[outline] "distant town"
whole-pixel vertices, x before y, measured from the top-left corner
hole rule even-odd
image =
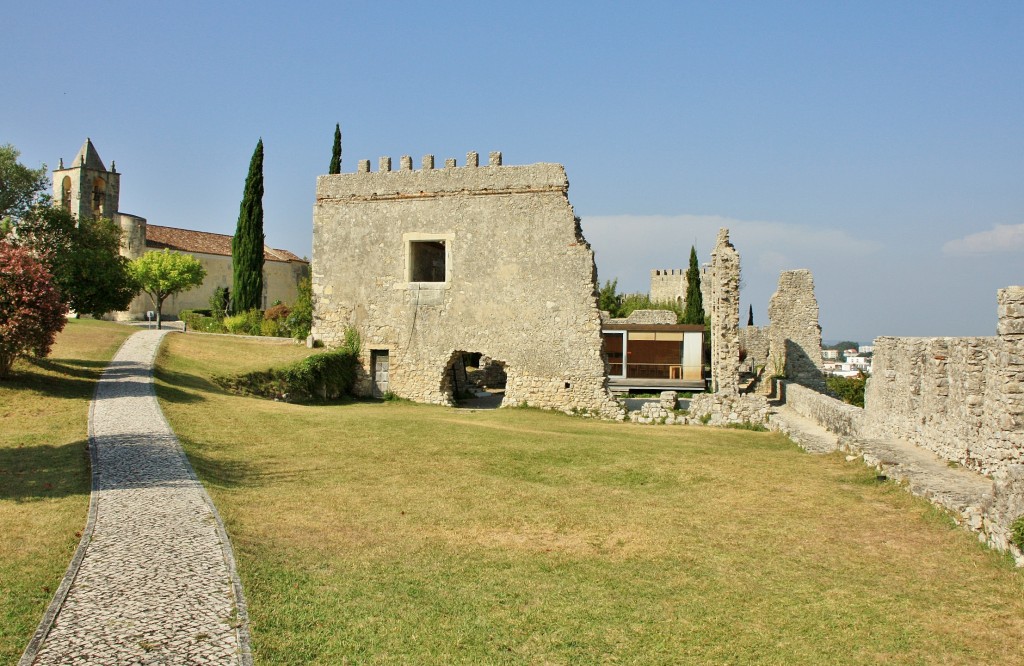
[[[844,377],[856,377],[862,374],[867,375],[871,374],[874,345],[868,345],[846,346],[842,343],[831,348],[822,348],[823,371],[825,375]]]

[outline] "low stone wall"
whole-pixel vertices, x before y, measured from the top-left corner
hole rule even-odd
[[[703,423],[709,425],[722,425],[747,423],[764,425],[768,419],[769,407],[767,399],[762,395],[742,394],[716,394],[697,394],[690,400],[689,415],[691,423]]]
[[[811,420],[834,434],[854,437],[859,435],[864,417],[864,410],[827,395],[792,382],[779,382],[782,386],[782,394],[786,405],[801,415]]]

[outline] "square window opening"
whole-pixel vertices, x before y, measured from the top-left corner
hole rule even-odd
[[[423,282],[444,283],[446,279],[446,249],[444,240],[428,240],[424,241],[410,241],[410,282]]]

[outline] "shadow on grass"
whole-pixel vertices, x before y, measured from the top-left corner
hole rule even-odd
[[[88,495],[90,491],[90,482],[87,465],[83,459],[88,459],[87,441],[82,440],[57,446],[49,445],[21,446],[12,448],[0,448],[0,500],[11,500],[21,502],[64,497],[75,495]]]
[[[187,456],[196,474],[204,483],[223,488],[254,487],[262,485],[259,481],[261,477],[258,466],[246,461],[217,459],[198,452],[195,443],[180,437],[181,443],[186,444]]]
[[[186,373],[172,371],[157,367],[155,371],[155,376],[161,383],[156,385],[156,389],[158,397],[172,403],[187,404],[201,402],[206,400],[203,394],[224,394],[224,391],[212,382],[202,377]]]

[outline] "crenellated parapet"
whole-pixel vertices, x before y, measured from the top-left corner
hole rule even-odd
[[[487,166],[479,166],[479,155],[475,152],[467,153],[465,166],[458,167],[454,158],[446,158],[444,168],[436,169],[434,155],[427,155],[422,158],[419,169],[414,168],[412,156],[404,155],[398,159],[398,170],[393,170],[391,157],[385,156],[379,158],[377,171],[370,171],[370,160],[359,160],[356,172],[319,176],[317,183],[317,201],[345,200],[350,201],[364,199],[368,200],[422,198],[450,195],[484,195],[550,192],[568,193],[568,181],[563,167],[557,164],[543,163],[528,165],[503,165],[501,152],[495,151],[490,153]]]

